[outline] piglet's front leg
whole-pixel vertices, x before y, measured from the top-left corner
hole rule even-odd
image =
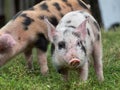
[[[44,52],[38,49],[37,51],[38,53],[38,61],[40,66],[40,70],[42,74],[42,75],[46,75],[48,72],[47,57],[46,52]]]
[[[88,77],[88,61],[86,61],[84,65],[78,70],[78,74],[80,74],[80,77],[82,81],[86,81]]]

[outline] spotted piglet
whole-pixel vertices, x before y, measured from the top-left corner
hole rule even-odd
[[[81,0],[43,0],[43,1],[30,8],[27,10],[21,11],[14,16],[7,24],[0,29],[0,68],[13,58],[19,54],[22,53],[24,53],[25,59],[27,63],[27,67],[30,69],[33,69],[33,54],[35,53],[32,53],[33,48],[36,48],[37,50],[37,54],[38,62],[40,66],[40,72],[43,74],[41,75],[46,75],[48,71],[47,58],[46,54],[47,50],[48,42],[49,44],[47,33],[47,27],[45,23],[44,22],[44,16],[47,16],[50,21],[53,25],[57,25],[59,20],[67,13],[71,11],[78,10],[85,10],[89,12],[90,12],[90,6],[86,4]]]
[[[68,80],[68,70],[73,69],[77,70],[80,74],[80,78],[84,81],[87,80],[88,76],[88,62],[90,58],[90,56],[92,56],[94,61],[94,68],[97,75],[97,77],[99,81],[103,81],[104,79],[103,73],[102,58],[102,49],[101,36],[101,32],[98,24],[96,20],[88,13],[84,11],[74,11],[67,14],[63,17],[59,23],[56,28],[45,18],[44,20],[46,23],[48,27],[48,35],[50,40],[52,44],[52,58],[53,64],[57,70],[57,71],[63,75],[64,80]]]

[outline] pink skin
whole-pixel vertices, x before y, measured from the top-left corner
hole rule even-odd
[[[76,49],[75,45],[76,47],[76,39],[74,40],[68,39],[68,42],[72,44],[69,44],[67,47],[68,50],[65,56],[60,56],[64,58],[63,59],[70,67],[70,68],[65,69],[65,71],[63,68],[61,74],[63,74],[63,79],[66,81],[68,78],[68,69],[70,69],[72,67],[77,69],[79,72],[80,70],[79,74],[80,72],[80,76],[83,81],[86,80],[87,80],[88,72],[88,66],[87,62],[83,65],[82,66],[83,62],[79,59],[78,54],[78,52],[77,54],[75,47]],[[49,31],[48,29],[48,35],[51,42],[54,42],[53,37],[57,35],[58,37],[59,35],[57,31],[56,31],[54,26],[50,23],[49,22],[45,17],[45,22],[47,23]],[[83,36],[81,36],[83,41],[86,37],[86,35],[87,33],[85,28],[87,20],[83,21],[85,22],[81,22],[83,23],[81,24],[77,27],[75,31],[77,33],[79,33]],[[59,62],[59,58],[57,58],[58,60]],[[80,66],[82,67],[79,67]]]
[[[66,22],[62,21],[59,26],[59,23],[56,29],[55,28],[45,17],[45,22],[47,23],[48,27],[48,35],[51,42],[55,45],[55,49],[53,57],[53,62],[55,66],[59,73],[63,75],[63,78],[65,81],[68,80],[68,69],[69,71],[72,67],[76,69],[80,75],[80,77],[83,81],[87,80],[88,76],[88,61],[90,58],[90,56],[93,56],[94,64],[95,71],[98,79],[99,81],[103,81],[104,79],[103,73],[102,58],[102,51],[101,38],[98,40],[97,34],[98,35],[101,37],[101,35],[100,31],[98,31],[96,27],[93,23],[94,19],[93,18],[93,21],[91,17],[89,17],[81,23],[74,31],[74,33],[80,34],[81,38],[80,39],[81,41],[85,41],[87,43],[83,43],[81,44],[85,44],[86,48],[86,57],[82,50],[83,48],[81,49],[77,47],[76,48],[76,43],[78,39],[77,39],[73,36],[68,36],[72,33],[68,33],[66,34],[65,35],[64,30],[68,30],[66,26]],[[67,43],[66,48],[62,49],[64,50],[62,51],[57,48],[56,48],[58,44],[56,43],[62,40],[60,39],[62,39]],[[87,28],[89,29],[90,33],[91,36],[87,35]],[[64,21],[69,20],[69,18],[63,18]],[[54,37],[57,37],[56,41],[55,39],[54,41]],[[74,26],[74,21],[73,24]],[[86,23],[87,21],[87,25]],[[73,17],[74,19],[74,16]]]
[[[40,70],[43,75],[47,75],[48,72],[47,59],[46,55],[47,57],[46,52],[44,52],[40,50],[36,51],[38,52],[38,62],[40,66]]]
[[[80,60],[78,58],[76,58],[77,56],[76,50],[73,47],[75,46],[76,43],[76,41],[73,40],[72,41],[70,41],[71,45],[69,45],[70,47],[69,47],[69,52],[66,55],[65,57],[66,59],[65,60],[68,60],[69,59],[70,60],[68,63],[69,63],[69,65],[71,65],[71,66],[76,66],[77,67],[78,65],[80,65]],[[86,26],[87,19],[85,21],[76,28],[75,32],[77,32],[77,33],[81,33],[82,36],[82,40],[84,40],[86,36],[87,32],[86,32],[85,27]],[[71,60],[70,59],[71,59]]]
[[[20,51],[24,50],[24,52],[25,57],[27,64],[28,69],[34,69],[33,67],[32,58],[33,60],[32,49],[33,47],[31,46],[27,48],[24,47],[28,44],[25,44],[28,42],[24,42],[20,44],[18,43],[20,42],[16,42],[13,37],[9,34],[3,34],[5,33],[1,34],[0,35],[0,54],[3,54],[1,55],[0,55],[1,59],[0,60],[0,67],[6,63],[8,59],[12,58],[12,56],[14,56],[20,52]],[[40,65],[41,69],[40,67],[41,71],[41,72],[44,76],[48,71],[48,69],[47,62],[46,53],[42,52],[43,51],[38,50],[38,60],[40,61],[38,61]],[[27,49],[25,50],[23,49]]]
[[[15,49],[19,49],[15,47],[17,43],[10,34],[6,34],[2,33],[1,35],[0,33],[0,67],[6,63],[8,58],[12,58],[10,57],[15,53],[13,49],[14,48]],[[6,56],[7,56],[7,57],[6,58]]]

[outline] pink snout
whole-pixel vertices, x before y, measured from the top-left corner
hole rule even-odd
[[[79,65],[80,64],[80,60],[75,58],[76,59],[73,59],[69,61],[69,65],[75,67]]]

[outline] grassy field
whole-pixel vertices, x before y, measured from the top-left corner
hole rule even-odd
[[[48,53],[48,61],[49,69],[49,74],[45,77],[41,75],[39,70],[39,66],[36,59],[36,54],[34,54],[34,64],[35,70],[33,71],[26,69],[25,64],[26,64],[24,58],[22,54],[16,57],[4,66],[5,67],[0,68],[0,90],[120,90],[120,28],[116,28],[118,29],[114,32],[115,31],[105,32],[103,30],[102,34],[103,48],[103,57],[104,71],[105,81],[101,83],[98,82],[96,78],[92,64],[89,71],[89,77],[87,81],[85,82],[81,82],[74,71],[72,72],[70,72],[70,80],[67,82],[65,82],[61,80],[61,76],[57,73],[53,67],[51,62],[51,58],[49,52]]]

